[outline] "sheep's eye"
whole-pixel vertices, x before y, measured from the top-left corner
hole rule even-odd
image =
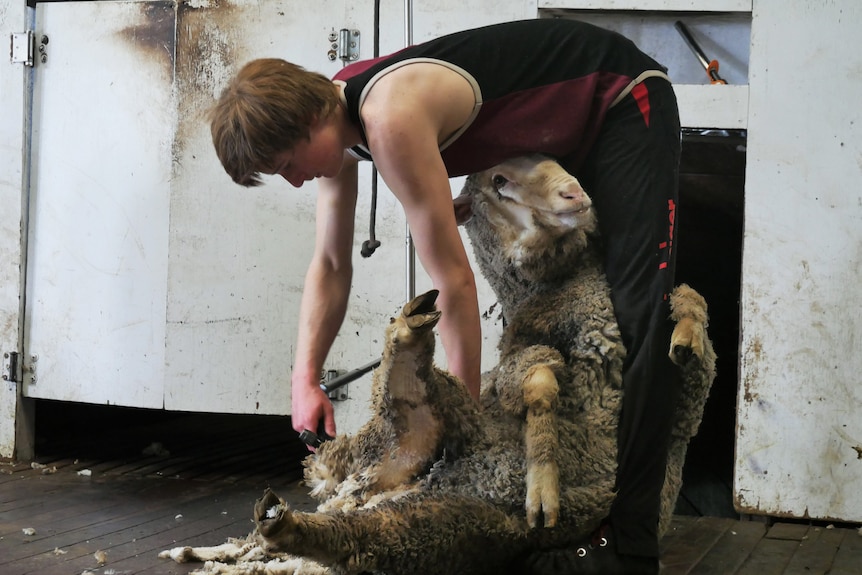
[[[495,189],[499,190],[505,186],[509,181],[503,176],[498,174],[493,176],[492,181],[493,185]]]

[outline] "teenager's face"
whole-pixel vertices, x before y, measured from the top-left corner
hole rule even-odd
[[[318,121],[311,127],[308,140],[301,141],[294,148],[275,154],[273,174],[280,175],[292,185],[297,188],[302,186],[305,182],[320,177],[333,177],[340,173],[344,151],[332,122]]]

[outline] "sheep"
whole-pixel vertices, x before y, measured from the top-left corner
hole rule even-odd
[[[465,225],[478,263],[499,301],[503,317],[509,321],[500,343],[500,370],[509,362],[518,363],[517,356],[525,345],[541,341],[563,352],[573,334],[586,332],[599,316],[608,324],[592,326],[597,351],[609,366],[606,394],[612,394],[618,412],[616,392],[621,386],[621,367],[624,356],[603,271],[597,238],[597,223],[591,200],[579,183],[553,159],[537,154],[508,160],[488,170],[469,176],[455,204],[459,222]],[[696,434],[715,374],[716,354],[706,332],[708,324],[707,304],[703,297],[688,285],[677,286],[670,295],[671,319],[676,323],[667,355],[681,369],[682,391],[675,412],[661,502],[659,536],[667,531],[681,486],[683,465],[690,438]],[[609,408],[600,415],[614,418],[602,432],[615,436],[618,413]],[[557,310],[579,313],[584,317],[568,318]],[[607,459],[617,449],[605,441]],[[596,331],[613,334],[607,341]],[[606,475],[602,487],[608,486]]]
[[[540,157],[517,158],[468,178],[456,204],[457,213],[473,212],[466,226],[478,263],[501,304],[505,321],[498,365],[483,376],[480,412],[459,380],[433,365],[434,327],[439,318],[433,290],[408,303],[387,328],[383,359],[373,378],[373,416],[358,433],[329,441],[305,460],[305,480],[321,503],[315,513],[295,513],[269,489],[255,505],[256,531],[220,554],[228,559],[270,557],[267,567],[262,561],[244,563],[241,573],[387,573],[519,573],[519,561],[531,550],[570,545],[592,531],[607,514],[613,500],[616,465],[616,433],[622,394],[622,367],[625,353],[595,241],[596,221],[586,192],[554,161]],[[684,374],[684,398],[678,406],[662,499],[661,531],[666,530],[679,489],[686,446],[697,428],[714,374],[715,355],[707,335],[707,303],[689,286],[679,286],[671,296],[672,319],[676,322],[668,353]],[[211,549],[178,548],[162,554],[176,560],[215,557]],[[229,573],[230,566],[207,562],[205,573]]]

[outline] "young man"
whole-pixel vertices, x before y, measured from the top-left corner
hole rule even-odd
[[[606,270],[628,354],[619,442],[618,497],[603,533],[611,545],[584,546],[586,557],[571,549],[540,554],[530,560],[533,572],[657,573],[658,567],[657,518],[676,388],[666,350],[669,339],[667,295],[673,284],[674,254],[673,244],[680,129],[674,93],[663,68],[620,35],[579,22],[567,20],[527,20],[474,29],[442,37],[375,60],[348,65],[331,80],[281,60],[257,60],[246,65],[224,90],[212,114],[212,136],[220,161],[235,182],[247,186],[259,184],[259,173],[279,174],[297,188],[310,179],[319,179],[315,251],[306,277],[292,379],[292,417],[295,430],[316,429],[321,419],[329,436],[336,432],[331,403],[318,385],[322,366],[344,317],[351,283],[353,227],[357,193],[357,158],[373,159],[382,178],[403,206],[420,261],[440,293],[438,303],[443,313],[439,330],[450,371],[462,379],[474,397],[478,397],[480,374],[480,324],[475,282],[456,224],[448,178],[483,170],[507,158],[537,151],[554,156],[579,179],[594,201],[606,247]]]

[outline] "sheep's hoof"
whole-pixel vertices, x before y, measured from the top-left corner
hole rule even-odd
[[[680,366],[684,366],[695,356],[698,360],[702,359],[704,352],[704,344],[706,336],[703,324],[687,317],[679,320],[674,329],[672,334],[670,347],[668,355],[672,362]]]
[[[402,312],[406,326],[412,330],[416,331],[433,328],[441,316],[441,312],[435,308],[435,303],[439,294],[439,290],[431,290],[414,298],[403,307]]]
[[[439,294],[439,290],[433,289],[414,298],[403,306],[402,312],[405,317],[409,317],[415,315],[428,313],[435,310],[435,303]]]
[[[293,522],[292,516],[285,500],[276,495],[273,491],[267,488],[263,496],[256,501],[254,508],[254,519],[260,534],[265,538],[269,539],[276,535],[284,529],[291,526]]]
[[[540,525],[546,528],[554,527],[557,523],[560,509],[559,492],[559,471],[555,463],[549,462],[542,464],[532,463],[528,471],[526,508],[528,527],[534,528]]]

